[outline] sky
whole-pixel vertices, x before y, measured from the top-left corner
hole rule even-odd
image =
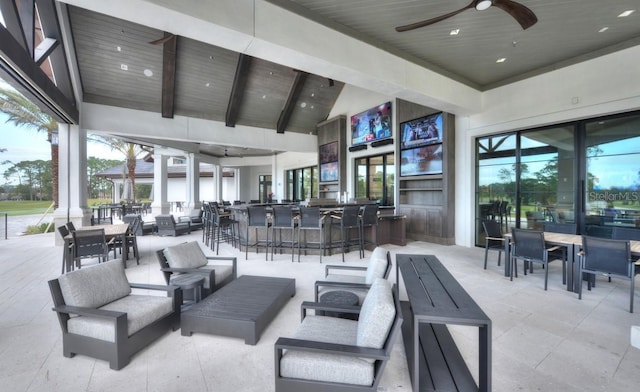
[[[0,112],[0,149],[6,149],[6,151],[0,153],[0,184],[17,184],[17,179],[4,179],[4,172],[13,164],[1,164],[5,161],[10,161],[16,163],[23,161],[38,160],[51,160],[51,147],[45,132],[37,132],[34,128],[21,127],[17,127],[12,123],[7,123],[8,116],[4,113]],[[121,152],[113,151],[107,146],[98,143],[87,142],[87,155],[104,159],[124,160],[124,158]],[[0,79],[0,88],[6,88],[10,86]]]

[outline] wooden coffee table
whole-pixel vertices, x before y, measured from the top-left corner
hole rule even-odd
[[[261,334],[281,309],[295,293],[295,279],[242,275],[193,306],[181,315],[181,335],[190,337],[194,332],[244,338],[246,344],[255,345],[259,339]]]

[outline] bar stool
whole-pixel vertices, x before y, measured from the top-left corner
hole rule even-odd
[[[256,247],[256,253],[259,253],[259,248],[264,247],[266,251],[265,254],[265,260],[268,260],[268,250],[270,245],[269,236],[270,223],[267,214],[267,210],[265,206],[251,206],[247,208],[247,220],[245,242],[245,259],[248,259],[248,251],[249,247]],[[252,244],[249,243],[249,231],[251,228],[255,228],[255,242]],[[266,240],[260,240],[258,229],[264,228],[266,232]]]
[[[359,212],[361,208],[357,205],[350,205],[348,206],[344,206],[340,215],[332,215],[332,227],[339,227],[341,240],[340,243],[342,251],[342,260],[344,263],[344,251],[358,245],[360,259],[364,257],[362,238],[362,227],[360,223]],[[354,239],[351,236],[351,229],[358,229],[358,237]]]
[[[291,260],[293,263],[294,259],[295,231],[297,225],[296,218],[292,206],[274,206],[272,209],[273,215],[272,213],[271,228],[272,232],[271,251],[271,260],[273,260],[274,249],[277,247],[281,250],[286,247],[289,247],[291,251]],[[290,241],[282,240],[282,230],[290,230]],[[279,240],[276,242],[276,229],[279,233]]]
[[[307,249],[318,249],[320,256],[320,263],[322,263],[322,257],[325,250],[325,216],[321,214],[319,207],[300,207],[300,214],[298,224],[297,242],[298,248],[298,262],[300,262],[300,251],[302,246],[302,242],[300,238],[302,232],[304,232],[304,242],[305,256]],[[307,230],[318,230],[319,242],[311,244],[307,241]]]
[[[378,213],[379,209],[377,204],[365,204],[360,217],[362,241],[363,245],[362,250],[362,257],[364,257],[364,247],[365,243],[372,243],[376,248],[378,245],[377,233],[378,221]],[[364,229],[368,227],[372,228],[371,233],[373,241],[367,241],[364,235]]]
[[[236,227],[239,223],[229,214],[221,215],[217,207],[213,207],[211,208],[213,219],[214,232],[211,244],[211,249],[213,250],[215,245],[216,255],[219,254],[219,247],[221,240],[230,243],[235,247],[236,241]]]

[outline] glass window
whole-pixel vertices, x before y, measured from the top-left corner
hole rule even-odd
[[[611,236],[614,227],[637,228],[640,224],[640,116],[633,116],[586,123],[585,145],[586,150],[585,201],[585,230],[587,234],[607,237]]]
[[[318,197],[318,171],[316,166],[287,170],[285,175],[287,179],[285,192],[287,196],[285,199],[289,201],[299,201]]]
[[[395,162],[393,153],[388,154],[359,158],[355,159],[355,193],[354,198],[366,198],[384,206],[390,206],[394,205]]]

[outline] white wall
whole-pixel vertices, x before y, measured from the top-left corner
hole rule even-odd
[[[456,116],[456,190],[470,189],[466,192],[458,191],[456,195],[456,244],[473,247],[474,237],[473,217],[475,181],[475,138],[493,133],[534,128],[541,126],[636,110],[640,109],[640,46],[637,46],[502,87],[483,93],[483,110],[479,113],[468,117]]]

